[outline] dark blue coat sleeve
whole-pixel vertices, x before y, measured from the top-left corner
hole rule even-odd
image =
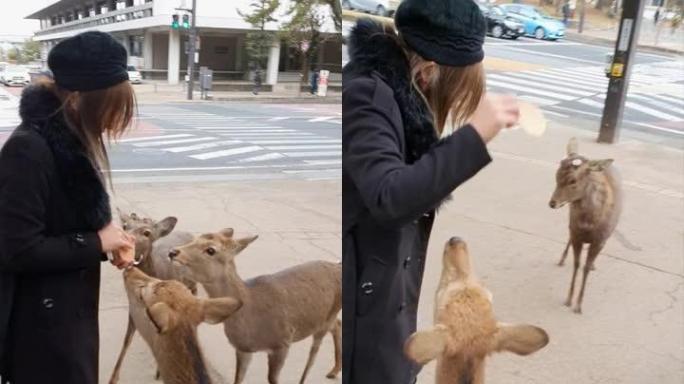
[[[46,223],[52,188],[49,181],[49,165],[46,159],[49,155],[49,148],[30,136],[24,135],[10,138],[5,145],[0,155],[0,269],[4,272],[46,272],[62,270],[71,270],[97,266],[101,261],[102,250],[99,236],[94,232],[73,233],[50,237],[46,233]]]
[[[386,100],[394,98],[390,89],[381,89],[373,77],[355,79],[345,88],[343,96],[343,170],[353,181],[371,215],[380,223],[391,226],[406,223],[437,207],[455,188],[470,178],[491,161],[484,142],[472,126],[466,125],[436,144],[416,162],[409,165],[405,162],[400,134],[401,127],[396,126],[394,115],[397,104]]]

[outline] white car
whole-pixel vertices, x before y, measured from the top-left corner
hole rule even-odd
[[[128,75],[129,77],[129,81],[134,84],[141,84],[142,82],[142,76],[140,72],[133,66],[129,65],[127,68]]]
[[[1,76],[0,80],[4,84],[8,86],[24,86],[30,84],[31,78],[29,72],[26,68],[20,67],[6,67],[4,71],[0,75]]]
[[[352,9],[371,13],[381,16],[392,17],[397,9],[401,0],[342,0],[342,7],[346,9]]]

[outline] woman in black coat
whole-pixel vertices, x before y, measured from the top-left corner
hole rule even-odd
[[[509,96],[485,95],[482,46],[485,33],[485,22],[477,6],[470,0],[404,0],[397,11],[395,21],[399,34],[392,28],[367,19],[359,21],[350,36],[350,60],[343,77],[343,384],[409,384],[415,381],[418,370],[403,354],[404,341],[416,330],[417,308],[429,237],[436,209],[456,187],[470,178],[491,161],[485,145],[503,128],[517,124],[518,109],[515,99]],[[460,128],[446,138],[438,140],[448,118]]]
[[[20,105],[21,124],[6,142],[0,153],[0,373],[3,383],[22,384],[94,384],[98,382],[98,307],[101,261],[107,260],[106,253],[115,252],[113,263],[121,269],[132,263],[133,243],[131,238],[111,223],[112,218],[102,170],[107,170],[108,164],[102,134],[118,135],[129,125],[134,107],[134,94],[128,82],[126,49],[105,33],[88,32],[65,40],[53,48],[47,60],[55,80],[43,80],[23,90]]]

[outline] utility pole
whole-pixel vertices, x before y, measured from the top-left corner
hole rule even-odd
[[[178,10],[189,12],[191,19],[191,24],[188,35],[189,35],[187,59],[187,72],[188,76],[187,99],[192,101],[193,97],[194,79],[194,74],[196,50],[196,41],[197,37],[196,22],[196,0],[192,0],[192,9],[182,8],[175,8]]]
[[[645,0],[624,0],[618,36],[611,66],[610,65],[609,81],[598,139],[598,142],[611,143],[617,141],[626,99],[631,72],[631,63],[636,49]]]

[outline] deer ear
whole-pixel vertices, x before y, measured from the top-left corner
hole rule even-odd
[[[604,159],[602,160],[590,160],[588,163],[589,169],[593,171],[601,171],[605,169],[610,166],[613,162],[615,160],[611,159]]]
[[[249,236],[242,238],[236,241],[240,244],[240,246],[244,248],[250,244],[258,238],[258,235],[252,235],[254,236]]]
[[[159,222],[154,225],[158,237],[162,237],[166,236],[173,231],[178,221],[176,217],[171,216],[165,218]]]
[[[578,144],[577,139],[574,137],[569,140],[567,145],[566,148],[566,153],[568,157],[574,154],[578,154]]]
[[[213,325],[224,321],[242,306],[242,301],[228,297],[223,298],[211,299],[202,300],[203,321]]]
[[[439,356],[446,349],[446,328],[442,325],[437,325],[429,330],[419,331],[412,334],[405,343],[404,350],[406,356],[416,363],[423,365]]]
[[[157,329],[158,333],[163,333],[167,332],[175,327],[176,323],[176,315],[174,311],[166,304],[162,302],[158,302],[153,305],[147,309],[147,312],[149,317]]]
[[[546,346],[549,342],[549,338],[546,332],[541,328],[534,326],[525,324],[521,325],[512,325],[499,323],[497,332],[495,337],[493,351],[507,351],[515,353],[519,355],[528,355]]]
[[[234,232],[233,228],[224,228],[226,229],[222,229],[219,233],[221,235],[228,238],[232,238],[234,233]]]

